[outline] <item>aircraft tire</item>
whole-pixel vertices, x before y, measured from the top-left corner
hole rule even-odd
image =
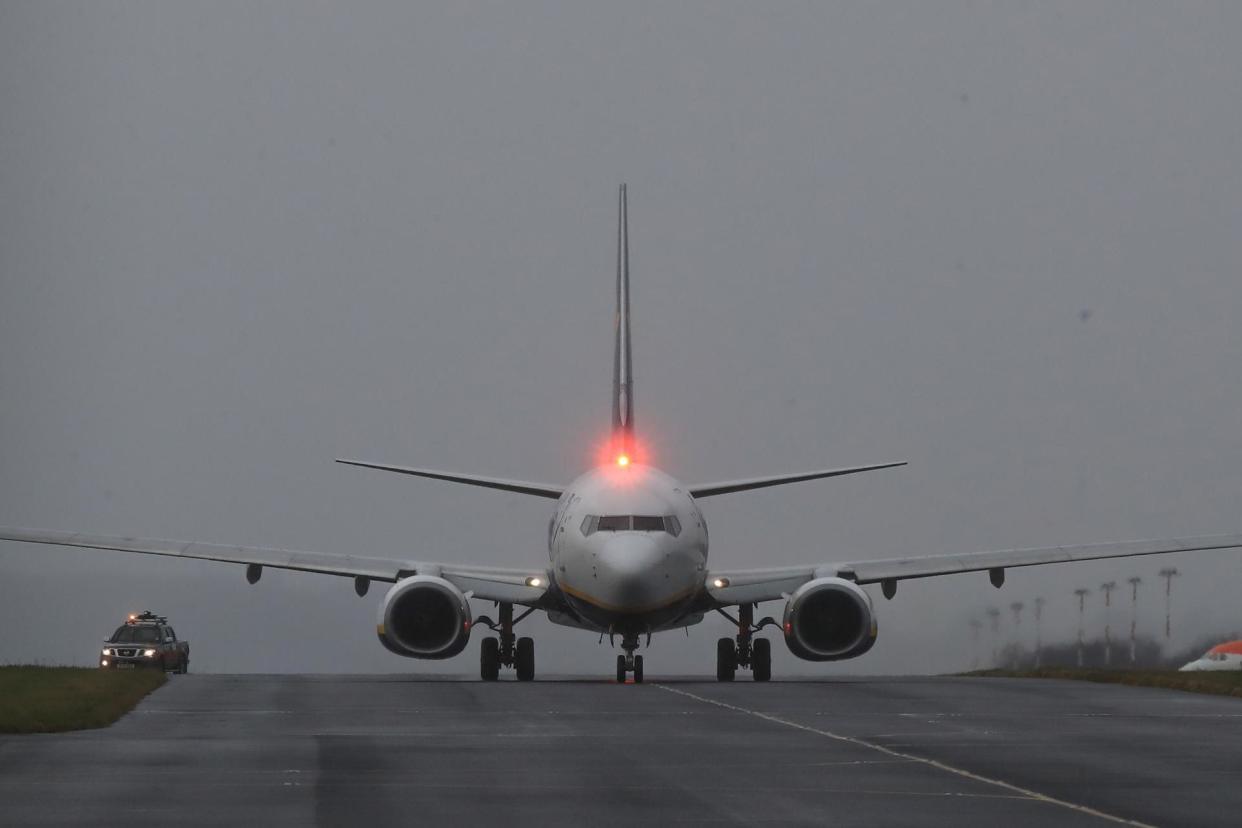
[[[737,655],[735,645],[732,639],[726,638],[719,638],[717,646],[717,677],[718,681],[726,682],[734,680],[737,664]]]
[[[518,681],[530,681],[534,679],[535,671],[534,644],[533,639],[529,637],[522,637],[516,641],[516,669]]]
[[[498,679],[500,666],[499,641],[493,637],[482,639],[480,647],[480,673],[482,681],[494,681]]]
[[[642,683],[644,680],[644,664],[642,655],[636,655],[634,661],[634,668],[633,673],[635,683]]]
[[[625,655],[618,655],[616,658],[616,673],[617,683],[624,684],[626,680],[627,673]]]
[[[752,641],[752,677],[755,682],[768,682],[771,677],[771,642],[765,638],[757,638]]]

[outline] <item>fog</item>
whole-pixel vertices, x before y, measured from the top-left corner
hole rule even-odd
[[[0,524],[509,566],[543,564],[549,501],[337,466],[338,455],[559,483],[581,472],[608,426],[616,185],[629,182],[637,425],[657,464],[686,482],[904,459],[908,468],[705,500],[715,567],[760,566],[1241,531],[1242,459],[1242,153],[1240,6],[1232,3],[583,4],[45,3],[0,3]],[[447,663],[407,661],[384,651],[373,634],[380,589],[359,600],[347,579],[269,570],[251,587],[239,566],[0,542],[0,662],[92,663],[99,641],[131,609],[168,613],[202,671],[477,673],[477,644]],[[1042,595],[1047,640],[1075,636],[1078,586],[1090,588],[1084,620],[1099,635],[1101,582],[1140,575],[1139,631],[1163,634],[1163,566],[1174,566],[1172,647],[1238,626],[1239,550],[1012,571],[999,592],[981,574],[903,582],[893,602],[878,597],[880,641],[863,659],[825,666],[800,662],[777,645],[775,675],[934,672],[972,666],[970,618]],[[610,675],[609,642],[532,617],[518,628],[536,638],[539,671]],[[657,638],[645,655],[648,674],[711,673],[723,618]],[[1117,591],[1111,623],[1128,625],[1129,593]]]

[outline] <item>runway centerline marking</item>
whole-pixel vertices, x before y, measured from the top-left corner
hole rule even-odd
[[[840,742],[851,744],[905,760],[920,763],[957,776],[1008,790],[1040,802],[1065,808],[1081,814],[1092,816],[1114,823],[1145,828],[1156,828],[1150,824],[1110,814],[1091,807],[1060,799],[1001,780],[985,776],[936,760],[900,751],[859,738],[801,724],[767,713],[742,707],[662,684],[653,684],[657,688],[715,706],[756,717],[777,724],[815,734]]]

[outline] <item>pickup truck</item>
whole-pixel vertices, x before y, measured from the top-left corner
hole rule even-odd
[[[188,673],[189,661],[189,643],[177,639],[175,632],[167,623],[167,618],[148,612],[133,615],[105,641],[101,652],[99,665],[101,669],[135,669],[142,668],[157,669],[183,674]]]

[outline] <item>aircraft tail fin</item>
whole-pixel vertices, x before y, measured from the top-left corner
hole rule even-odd
[[[625,184],[621,184],[619,192],[618,235],[616,288],[616,309],[614,325],[614,363],[612,413],[612,424],[614,435],[625,447],[631,442],[633,434],[633,386],[631,332],[627,193]]]

